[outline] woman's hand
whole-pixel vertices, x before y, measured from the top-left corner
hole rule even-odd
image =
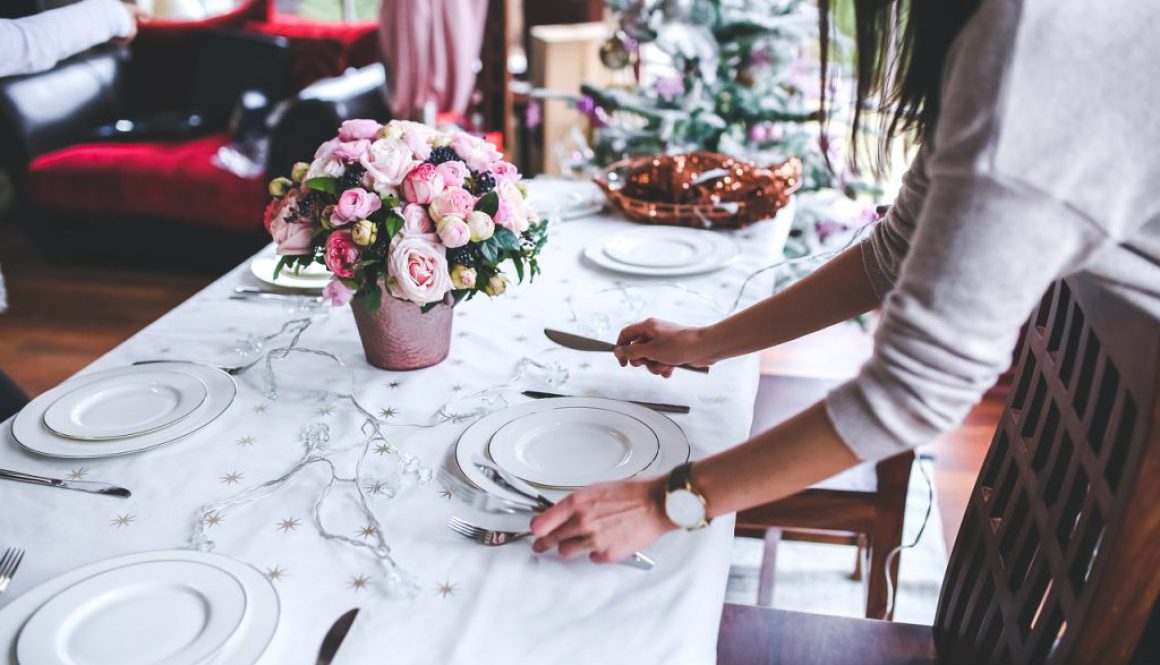
[[[615,354],[622,366],[630,364],[636,367],[644,366],[652,373],[668,378],[676,366],[687,364],[695,366],[709,366],[718,360],[711,350],[709,329],[687,327],[651,318],[628,326],[619,333]]]
[[[561,557],[570,558],[588,551],[591,561],[602,563],[619,561],[650,545],[665,533],[676,528],[664,513],[665,478],[644,481],[627,481],[594,485],[580,489],[533,519],[530,527],[537,538],[532,549],[542,553],[558,546]]]

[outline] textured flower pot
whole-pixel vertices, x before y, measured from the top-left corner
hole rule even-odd
[[[377,311],[368,310],[362,299],[356,298],[350,302],[367,360],[372,366],[389,370],[412,370],[432,366],[445,360],[449,353],[453,318],[453,308],[450,296],[426,313],[415,303],[394,298],[384,293]]]

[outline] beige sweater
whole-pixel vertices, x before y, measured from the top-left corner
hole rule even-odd
[[[875,337],[875,352],[858,377],[835,390],[827,399],[827,410],[840,436],[862,460],[877,460],[921,444],[957,425],[1007,366],[1021,325],[1052,281],[1074,273],[1087,272],[1160,317],[1160,86],[1157,82],[1160,42],[1153,33],[1160,20],[1160,1],[1108,0],[1098,3],[1047,0],[986,0],[953,46],[945,73],[938,129],[913,161],[892,210],[862,247],[865,268],[884,305],[884,317]]]

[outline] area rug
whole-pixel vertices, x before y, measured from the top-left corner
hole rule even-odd
[[[852,546],[783,541],[778,546],[773,602],[774,608],[856,617],[864,616],[863,583],[852,580],[856,551]],[[900,576],[894,619],[898,621],[925,624],[933,623],[939,593],[948,558],[944,540],[942,523],[936,502],[916,547],[901,550],[900,555]],[[755,604],[763,549],[761,540],[737,537],[726,596],[727,603]],[[918,467],[919,463],[927,465],[927,475],[933,484],[933,473],[931,460],[919,460],[912,471],[907,500],[903,544],[912,543],[921,526],[928,503],[928,481]]]

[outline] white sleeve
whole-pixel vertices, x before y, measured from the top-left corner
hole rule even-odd
[[[129,36],[134,30],[133,18],[122,2],[115,0],[84,0],[76,4],[18,19],[0,20],[0,76],[34,73],[49,69],[65,58],[115,38]]]

